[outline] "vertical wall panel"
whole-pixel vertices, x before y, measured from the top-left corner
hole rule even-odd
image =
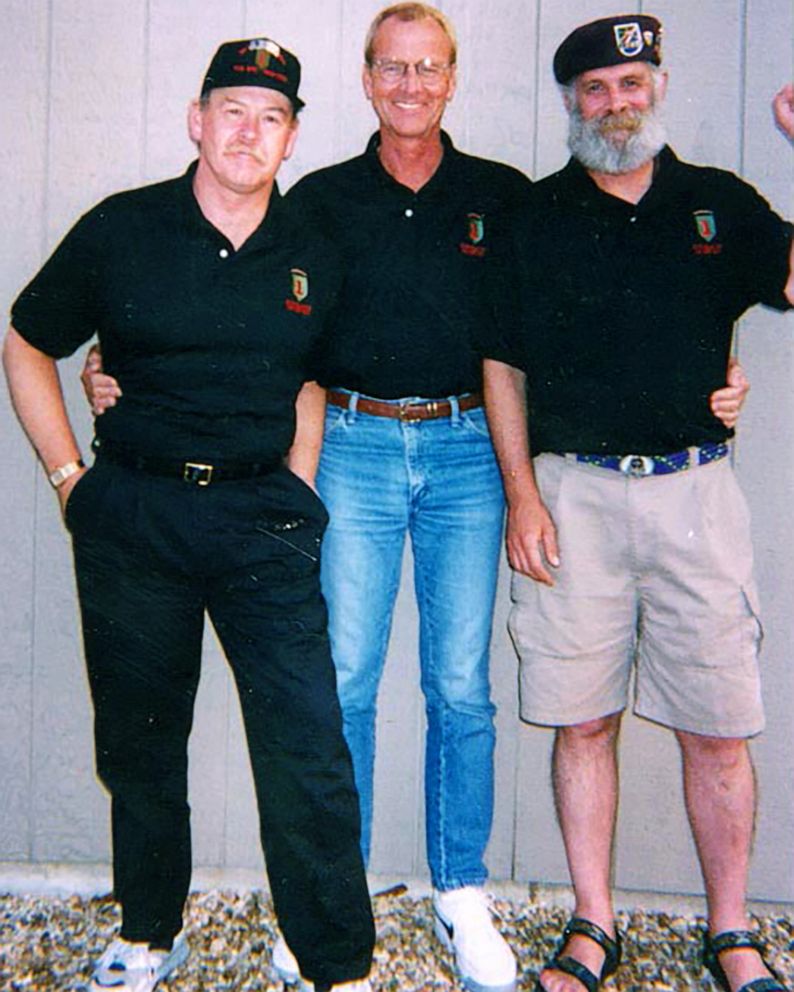
[[[104,195],[138,183],[141,174],[145,56],[145,3],[120,0],[52,0],[52,33],[50,129],[48,144],[51,172],[48,194],[50,237],[58,239],[79,215]]]
[[[376,0],[340,0],[340,32],[336,55],[340,69],[340,80],[337,101],[328,109],[334,121],[335,135],[333,161],[339,161],[361,153],[370,135],[376,130],[377,122],[371,107],[363,92],[361,78],[365,37],[372,19],[384,5]]]
[[[486,861],[490,877],[500,879],[513,878],[515,858],[515,834],[518,804],[516,785],[520,773],[518,759],[521,726],[518,719],[517,662],[507,630],[510,575],[506,560],[501,563],[491,645],[491,676],[492,698],[496,708],[495,795],[494,819]]]
[[[423,776],[424,736],[424,701],[419,689],[418,638],[418,614],[414,600],[413,559],[409,549],[404,558],[400,591],[397,598],[388,654],[378,700],[374,810],[371,867],[374,872],[423,876],[427,875],[424,824]]]
[[[447,0],[440,5],[455,26],[459,44],[458,90],[447,116],[446,124],[458,146],[474,154],[506,162],[530,174],[532,165],[533,137],[535,126],[535,34],[538,2],[532,0],[513,7],[503,6],[484,19],[482,8],[465,0]]]
[[[672,144],[681,156],[695,162],[734,170],[739,167],[742,135],[740,124],[742,75],[744,51],[744,10],[747,0],[703,0],[699,3],[685,6],[672,0],[664,0],[656,4],[646,4],[650,12],[658,13],[665,27],[663,46],[664,64],[671,72],[666,109]]]
[[[567,119],[552,69],[553,56],[560,43],[575,27],[594,19],[615,14],[615,5],[607,0],[581,0],[577,3],[570,0],[560,3],[555,0],[539,0],[539,22],[538,43],[539,47],[537,97],[538,101],[536,159],[532,176],[540,178],[562,167],[569,158],[566,143]]]
[[[30,853],[30,803],[35,783],[31,761],[32,739],[32,697],[34,552],[35,479],[39,466],[22,441],[4,388],[0,393],[0,462],[4,468],[0,480],[0,607],[0,700],[4,700],[0,731],[0,860],[26,859]],[[0,109],[0,132],[7,138],[0,143],[0,213],[4,219],[5,234],[0,240],[0,296],[6,310],[30,273],[40,263],[43,231],[42,192],[46,168],[45,149],[48,74],[47,69],[48,24],[44,5],[32,6],[25,0],[4,3],[4,41],[17,58],[0,60],[0,88],[4,95]]]
[[[51,90],[48,170],[46,191],[48,251],[76,217],[104,193],[138,182],[143,112],[144,7],[115,0],[54,0],[52,5]],[[90,709],[79,644],[77,615],[68,538],[60,520],[54,496],[40,474],[37,482],[41,505],[37,518],[34,735],[36,770],[33,849],[36,860],[90,860],[107,851],[107,821],[104,798],[94,780]],[[87,413],[76,376],[79,360],[62,364],[64,388],[85,452],[90,436]]]
[[[794,697],[794,671],[792,667],[794,579],[790,562],[794,561],[794,534],[790,524],[794,469],[789,453],[794,449],[794,314],[782,316],[758,308],[743,321],[739,337],[739,353],[753,380],[753,389],[738,444],[737,470],[752,513],[757,572],[766,632],[762,661],[768,729],[755,745],[760,798],[755,856],[751,876],[751,892],[757,896],[791,899],[794,891],[794,863],[788,853],[794,822],[794,795],[792,791],[792,701]],[[784,216],[794,217],[794,148],[773,128],[769,100],[784,81],[794,79],[794,3],[780,4],[770,0],[748,0],[746,24],[746,81],[744,93],[744,175],[758,186]]]
[[[146,33],[144,150],[142,181],[160,180],[181,173],[197,153],[187,134],[186,112],[189,102],[198,95],[203,77],[212,55],[222,41],[245,37],[245,0],[228,0],[220,4],[204,4],[186,3],[182,0],[149,0]]]
[[[444,123],[460,150],[508,163],[530,174],[534,155],[537,3],[531,2],[492,10],[486,18],[481,7],[466,0],[446,0],[440,5],[455,26],[458,39],[458,90]],[[496,706],[495,798],[494,821],[486,861],[491,877],[511,877],[513,869],[519,741],[520,730],[517,719],[516,660],[505,626],[509,600],[509,571],[502,563],[491,649],[492,698]]]
[[[267,0],[247,0],[247,30],[253,34],[264,32],[296,54],[302,65],[301,95],[306,104],[300,115],[300,135],[291,159],[282,167],[279,182],[284,190],[306,173],[335,160],[334,145],[337,115],[340,109],[339,96],[342,77],[354,69],[338,60],[341,18],[341,0],[336,0],[297,11],[295,4],[285,0],[275,4]]]

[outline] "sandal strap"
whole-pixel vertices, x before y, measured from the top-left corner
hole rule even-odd
[[[767,976],[750,981],[740,988],[738,992],[789,992],[777,977],[769,977]]]
[[[703,963],[723,989],[730,990],[730,984],[718,957],[724,951],[735,949],[751,949],[758,952],[765,967],[770,971],[771,975],[752,980],[741,987],[737,992],[788,992],[780,978],[766,960],[764,954],[765,948],[754,932],[746,930],[725,931],[712,937],[706,931],[704,934]]]
[[[564,946],[570,936],[577,934],[584,936],[592,940],[603,950],[605,955],[601,970],[599,982],[604,980],[616,971],[621,959],[621,942],[619,933],[614,940],[599,926],[591,921],[581,917],[572,917],[564,927],[561,944]]]
[[[588,992],[597,992],[600,984],[599,978],[589,969],[584,964],[569,956],[563,956],[561,957],[555,957],[549,965],[550,968],[558,970],[579,980]]]
[[[765,949],[754,932],[747,930],[734,930],[732,931],[725,931],[713,936],[708,935],[707,939],[714,954],[719,954],[726,950],[742,948],[747,948],[755,950],[762,954]]]

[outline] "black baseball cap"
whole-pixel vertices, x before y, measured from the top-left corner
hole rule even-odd
[[[242,86],[256,86],[273,89],[282,93],[290,99],[297,113],[305,104],[298,96],[301,73],[300,63],[294,55],[269,38],[261,37],[252,39],[225,42],[217,50],[205,75],[201,91],[202,98],[213,89]]]
[[[559,84],[566,84],[580,74],[589,70],[636,61],[646,61],[659,66],[661,62],[661,48],[662,26],[658,19],[649,15],[627,14],[600,19],[578,27],[564,40],[555,53],[553,67],[555,78]]]

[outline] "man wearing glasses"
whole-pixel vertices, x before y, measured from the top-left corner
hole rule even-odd
[[[328,399],[326,426],[317,485],[332,520],[323,543],[322,576],[345,728],[361,800],[363,850],[369,855],[372,816],[376,699],[384,663],[406,534],[412,541],[420,622],[420,664],[427,719],[425,770],[426,838],[438,937],[456,954],[456,965],[467,987],[483,992],[514,989],[516,970],[512,952],[493,926],[482,888],[487,875],[483,857],[492,824],[494,724],[488,673],[491,621],[502,535],[503,494],[482,407],[481,362],[476,336],[487,322],[487,272],[503,220],[528,194],[530,182],[513,168],[461,154],[441,129],[442,116],[456,89],[456,44],[453,28],[442,13],[422,3],[400,3],[377,14],[366,37],[363,87],[380,122],[363,155],[305,177],[288,195],[291,206],[316,220],[343,252],[346,276],[324,363]]]

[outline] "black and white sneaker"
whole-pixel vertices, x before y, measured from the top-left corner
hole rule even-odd
[[[456,969],[465,988],[470,992],[515,992],[517,974],[515,958],[506,941],[494,926],[486,895],[480,887],[468,886],[444,892],[433,890],[434,932],[444,946],[454,954]]]
[[[184,934],[180,933],[175,939],[170,951],[151,949],[148,943],[131,942],[118,938],[111,942],[95,964],[94,971],[87,987],[88,992],[153,992],[159,982],[185,961],[188,955],[188,947]]]

